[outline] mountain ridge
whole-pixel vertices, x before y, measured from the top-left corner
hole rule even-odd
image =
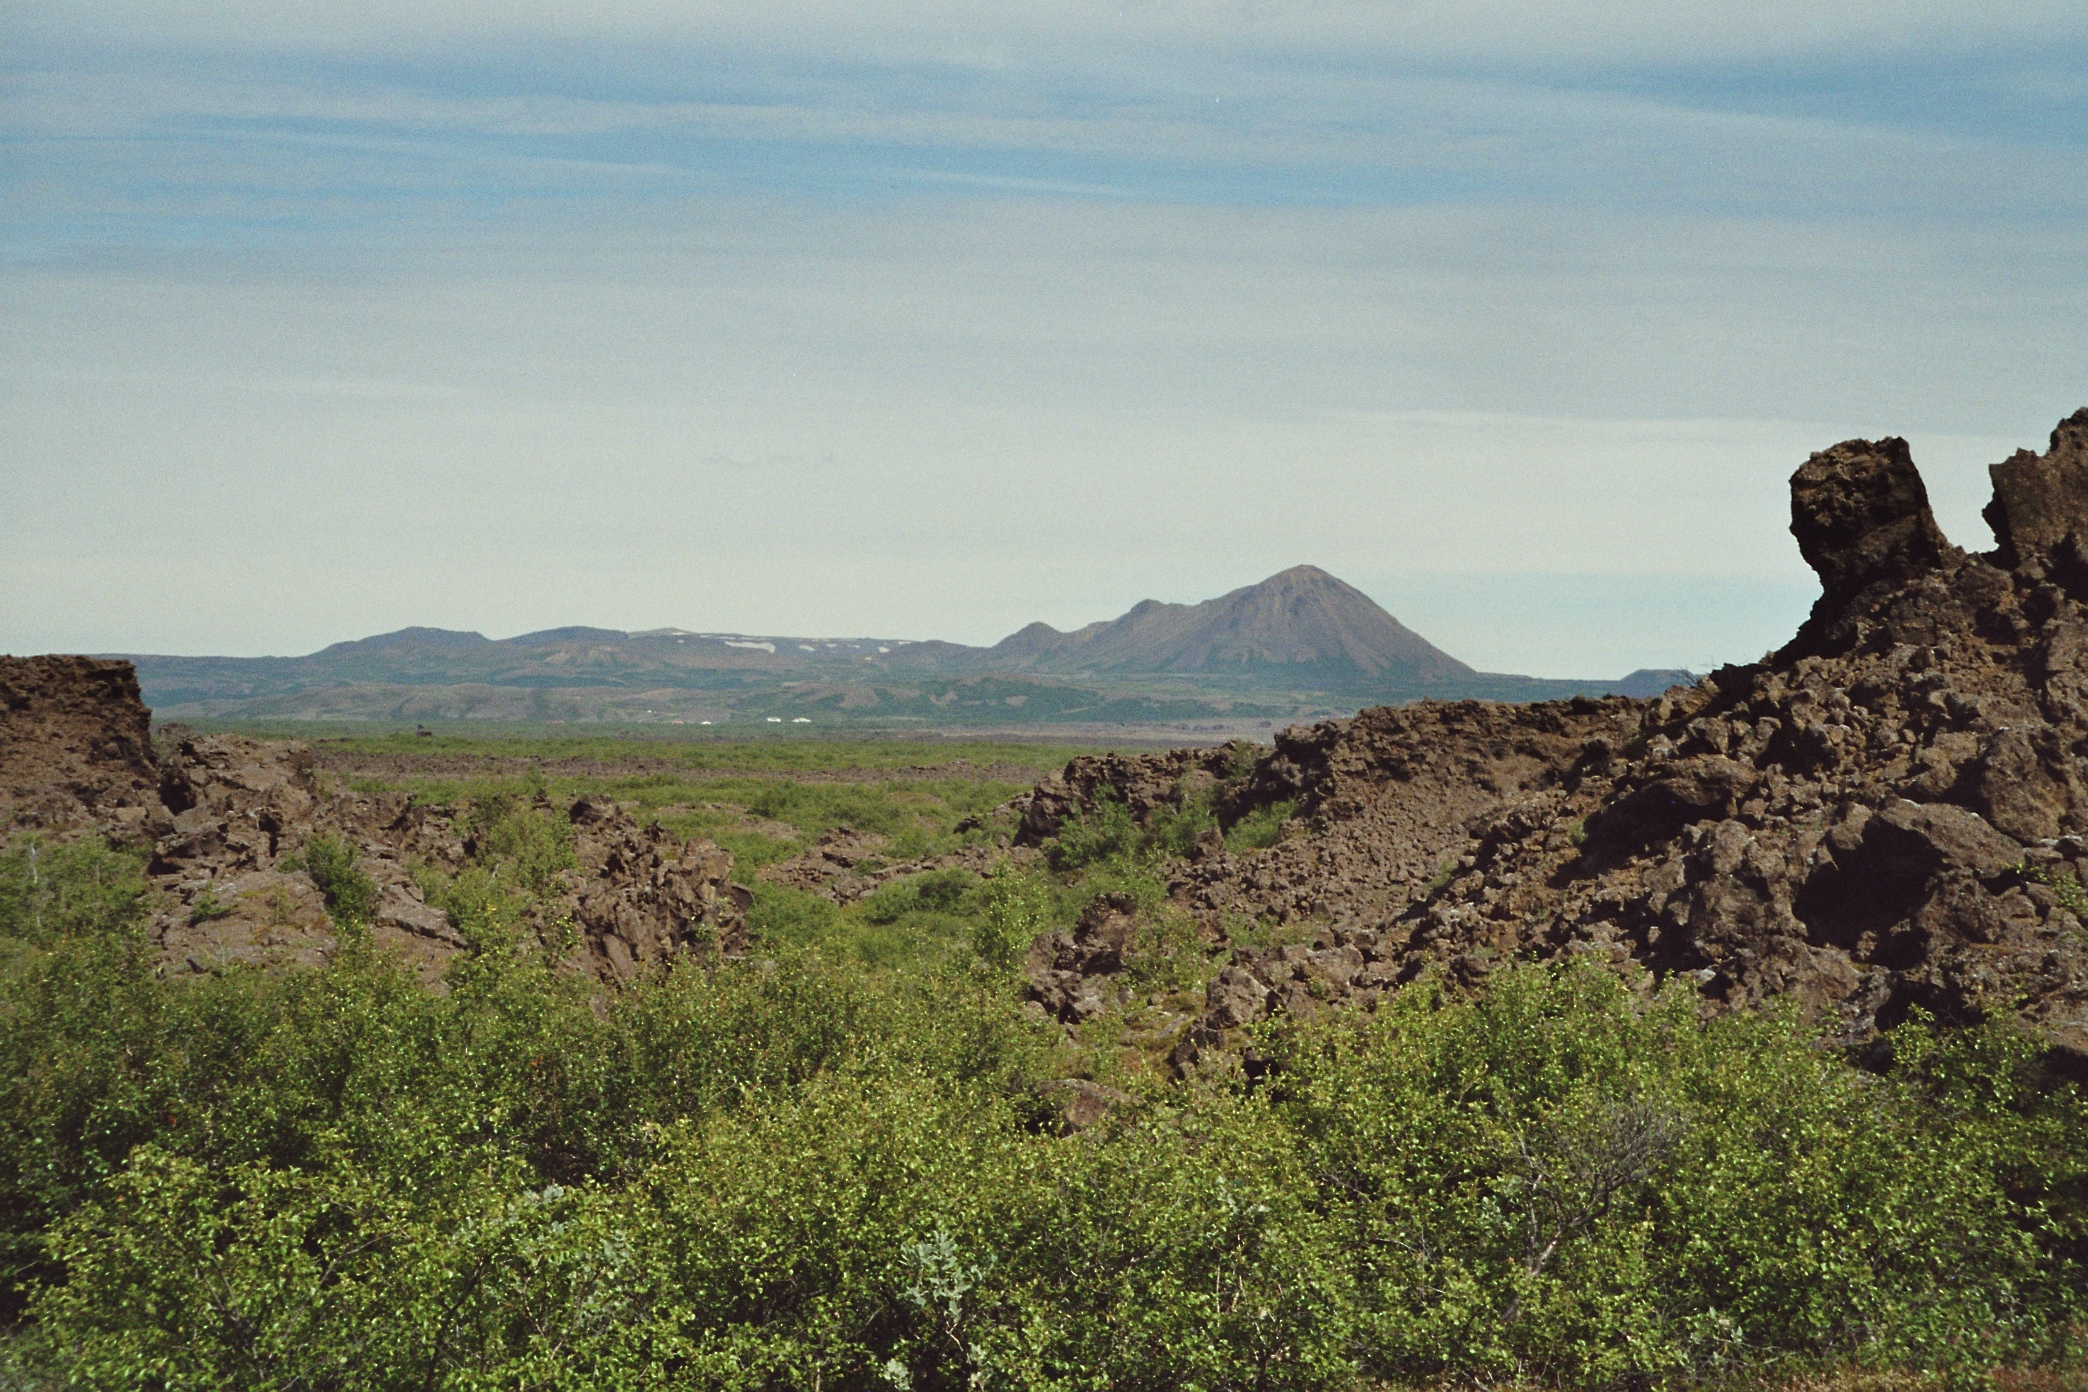
[[[278,717],[287,710],[367,708],[370,718],[403,719],[462,710],[498,710],[521,719],[721,719],[729,710],[792,703],[851,719],[980,706],[1017,721],[1074,708],[1121,710],[1128,695],[1177,713],[1201,707],[1304,714],[1433,696],[1533,700],[1690,678],[1688,673],[1645,670],[1615,681],[1561,681],[1476,671],[1409,629],[1361,591],[1316,566],[1299,565],[1195,605],[1144,599],[1120,616],[1064,632],[1037,621],[986,647],[931,640],[790,637],[669,628],[636,631],[568,624],[494,640],[477,631],[414,626],[333,644],[303,657],[239,658],[128,654],[151,705],[184,718]],[[1002,684],[990,701],[975,686],[988,678]],[[536,693],[520,700],[490,693]]]

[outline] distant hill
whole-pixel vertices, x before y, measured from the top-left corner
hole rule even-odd
[[[822,639],[665,629],[636,632],[574,624],[495,640],[477,632],[415,627],[336,644],[302,657],[243,658],[131,655],[148,703],[164,717],[603,720],[764,721],[778,714],[839,721],[989,721],[1193,719],[1206,715],[1306,718],[1423,697],[1531,700],[1623,690],[1650,695],[1690,676],[1682,671],[1636,672],[1624,682],[1550,680],[1475,671],[1408,629],[1365,594],[1315,566],[1299,566],[1198,605],[1142,601],[1124,615],[1067,633],[1036,622],[991,647],[873,638]]]
[[[1117,619],[1063,634],[1042,623],[1029,625],[988,651],[993,665],[1010,671],[1256,675],[1292,680],[1311,679],[1341,687],[1421,688],[1476,679],[1481,675],[1408,629],[1365,594],[1315,566],[1302,565],[1195,606],[1145,600]]]
[[[1613,694],[1639,698],[1649,698],[1659,696],[1672,687],[1692,685],[1696,679],[1695,674],[1685,669],[1637,669],[1610,687]]]

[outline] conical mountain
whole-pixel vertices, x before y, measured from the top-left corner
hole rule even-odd
[[[1299,566],[1196,606],[1145,600],[1117,619],[1064,634],[1039,623],[1028,626],[991,649],[994,665],[1020,670],[1206,674],[1253,674],[1351,684],[1423,686],[1472,678],[1478,674],[1407,628],[1358,589],[1313,566]]]

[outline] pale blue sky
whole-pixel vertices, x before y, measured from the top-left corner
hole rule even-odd
[[[1907,434],[1954,539],[1982,547],[1983,469],[2088,399],[2088,9],[2077,4],[1665,6],[1351,3],[1090,6],[737,4],[112,4],[63,0],[0,21],[0,589],[0,649],[292,652],[413,622],[509,633],[566,622],[992,640],[1034,618],[1075,626],[1149,597],[1193,601],[1308,561],[1355,582],[1448,650],[1485,668],[1577,676],[1751,657],[1786,636],[1813,593],[1786,533],[1783,481],[1808,450],[1854,434]]]

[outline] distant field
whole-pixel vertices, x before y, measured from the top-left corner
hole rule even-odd
[[[852,766],[873,767],[962,759],[1058,766],[1076,750],[1215,745],[1237,737],[1265,742],[1287,723],[1268,720],[1147,723],[1075,723],[979,727],[776,726],[742,722],[714,728],[656,723],[553,723],[498,720],[442,720],[420,721],[171,718],[154,720],[156,729],[172,726],[337,745],[361,752],[467,753],[512,758],[627,758],[647,756],[721,760],[720,767],[801,767],[832,766],[834,760],[873,760]],[[690,751],[719,750],[713,757]]]
[[[328,726],[224,724],[206,726],[271,738],[299,739],[345,753],[418,759],[457,757],[502,760],[664,761],[695,771],[788,771],[891,769],[958,762],[982,765],[1010,764],[1045,772],[1061,766],[1073,753],[1102,748],[1035,741],[948,738],[936,735],[867,739],[855,734],[814,733],[717,735],[642,727],[581,734],[545,734],[539,726],[520,731],[511,726],[439,728],[421,736],[410,726],[372,731],[364,726]]]

